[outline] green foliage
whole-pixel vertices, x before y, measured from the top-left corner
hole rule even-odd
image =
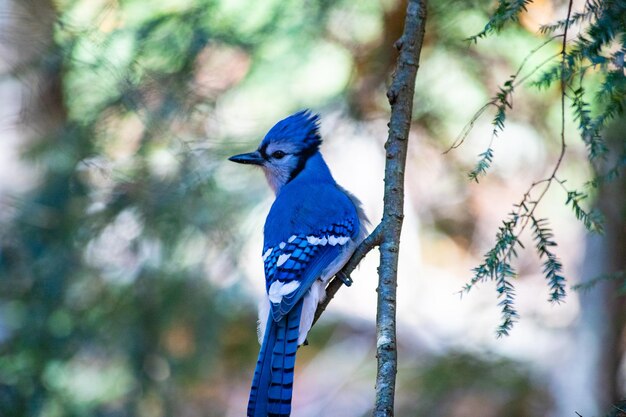
[[[549,301],[558,303],[563,300],[566,294],[565,287],[565,279],[562,273],[562,263],[550,248],[558,246],[554,240],[554,235],[552,231],[549,227],[547,219],[536,219],[534,216],[530,216],[532,224],[533,237],[536,242],[536,249],[540,259],[545,259],[544,264],[544,274],[547,279],[551,291]]]
[[[469,41],[478,42],[479,39],[484,38],[491,34],[499,32],[508,22],[517,21],[520,13],[527,10],[526,6],[532,2],[532,0],[498,0],[498,5],[495,11],[481,32],[468,38]]]
[[[603,233],[604,230],[603,225],[604,221],[602,215],[599,211],[595,210],[586,211],[580,206],[580,202],[588,198],[588,195],[575,190],[573,191],[568,191],[567,196],[566,205],[571,205],[577,219],[580,220],[588,231],[598,233]]]
[[[491,165],[493,158],[493,152],[492,148],[488,148],[484,153],[479,154],[480,159],[475,167],[468,175],[470,179],[478,183],[479,182],[478,178],[481,176],[486,175],[488,169]]]
[[[516,246],[524,248],[516,233],[516,229],[520,220],[519,206],[518,210],[510,213],[508,219],[504,221],[496,235],[496,245],[484,255],[483,263],[473,269],[474,275],[469,284],[465,285],[464,292],[468,292],[478,283],[488,280],[495,281],[499,300],[498,304],[501,309],[501,322],[496,332],[498,337],[506,336],[519,317],[514,307],[515,291],[511,281],[516,275],[515,271],[511,264],[512,259],[517,256]]]
[[[573,91],[572,105],[574,117],[579,122],[578,126],[581,136],[587,147],[588,151],[588,159],[592,162],[598,158],[605,158],[608,151],[608,149],[603,139],[600,134],[600,128],[591,120],[589,104],[584,99],[584,90],[582,86]]]
[[[550,33],[575,24],[585,23],[584,31],[574,38],[572,47],[564,51],[562,68],[555,67],[543,74],[535,83],[538,87],[547,88],[557,81],[564,80],[573,93],[572,104],[574,115],[579,124],[579,129],[582,137],[589,149],[589,157],[591,161],[606,154],[606,148],[600,134],[607,124],[623,113],[626,102],[626,78],[624,74],[624,42],[626,42],[626,4],[621,0],[598,1],[590,0],[585,3],[584,10],[554,24],[542,27],[542,33]],[[591,88],[592,83],[586,83],[590,73],[599,73],[602,78],[595,89]],[[587,91],[594,96],[595,115],[591,113],[590,104],[583,99]],[[578,86],[574,87],[574,75],[578,75]]]
[[[515,205],[513,210],[499,228],[494,246],[486,252],[480,265],[473,269],[473,277],[463,290],[466,294],[478,283],[490,280],[495,282],[498,295],[501,314],[501,321],[496,331],[498,337],[508,335],[519,316],[515,308],[515,289],[512,281],[517,275],[512,264],[513,259],[518,257],[517,248],[525,248],[519,237],[530,223],[537,254],[543,262],[543,273],[548,283],[550,291],[549,301],[558,303],[564,300],[566,293],[565,286],[566,280],[562,273],[562,264],[552,249],[557,246],[553,233],[548,224],[548,219],[538,218],[534,215],[538,200],[531,200],[530,189],[520,203]]]
[[[506,111],[507,107],[512,109],[512,105],[509,101],[508,97],[512,94],[514,86],[515,76],[513,76],[505,82],[504,87],[499,89],[499,91],[494,99],[494,103],[497,109],[495,118],[492,123],[494,126],[493,135],[495,136],[504,129],[504,123],[506,119]]]
[[[622,154],[617,156],[616,160],[612,167],[606,170],[605,173],[596,176],[586,184],[588,186],[592,188],[597,188],[603,184],[614,181],[619,178],[622,172],[626,166],[626,149]]]
[[[252,311],[256,307],[235,277],[237,255],[243,242],[234,226],[260,194],[254,189],[235,195],[231,184],[219,179],[225,157],[233,152],[231,141],[206,136],[205,123],[212,117],[217,101],[244,78],[248,64],[261,49],[295,31],[305,39],[312,39],[327,8],[317,4],[307,8],[293,2],[264,5],[266,18],[250,23],[243,17],[229,20],[224,2],[197,0],[161,4],[137,0],[111,3],[99,11],[100,4],[87,1],[60,2],[56,22],[20,21],[21,16],[12,16],[42,39],[55,39],[48,50],[42,46],[24,81],[30,85],[38,73],[59,89],[36,91],[45,108],[32,104],[32,129],[37,133],[24,149],[25,163],[37,167],[39,180],[27,194],[14,196],[14,205],[0,219],[0,416],[43,416],[180,415],[205,403],[212,404],[206,415],[225,415],[227,384],[249,376],[238,375],[243,362],[253,364],[257,345]],[[222,66],[225,61],[245,69],[238,79]],[[210,73],[208,87],[200,81]],[[235,56],[230,61],[218,59],[224,55]],[[218,68],[207,71],[203,66],[211,64]],[[52,27],[55,33],[38,33]]]
[[[587,22],[591,20],[597,11],[599,6],[599,2],[593,1],[587,1],[584,6],[583,11],[573,13],[569,19],[563,19],[551,24],[544,25],[540,28],[540,32],[543,34],[551,33],[559,30],[563,31],[567,26],[571,26]]]
[[[542,72],[537,79],[530,84],[540,90],[549,88],[555,83],[563,78],[569,78],[567,71],[569,67],[563,68],[562,64],[557,64],[552,66],[549,70]]]
[[[514,306],[514,289],[511,280],[515,275],[511,262],[519,238],[525,228],[530,222],[539,257],[544,260],[543,271],[549,286],[551,302],[561,302],[565,296],[565,278],[562,273],[562,264],[551,249],[557,246],[546,219],[537,219],[533,213],[550,186],[556,182],[564,188],[567,194],[566,203],[589,232],[603,233],[603,216],[596,210],[587,211],[579,204],[589,195],[578,191],[568,191],[557,177],[566,150],[565,117],[565,100],[569,96],[573,118],[577,121],[581,139],[587,148],[589,161],[597,169],[602,168],[599,163],[609,160],[610,151],[603,138],[602,132],[610,121],[623,114],[626,103],[626,78],[624,74],[624,50],[626,39],[626,2],[619,0],[601,1],[589,0],[582,11],[571,14],[572,4],[570,0],[567,18],[541,28],[541,33],[564,32],[548,40],[561,39],[560,62],[542,73],[532,84],[539,89],[548,89],[556,84],[561,87],[562,107],[561,152],[552,172],[548,177],[533,182],[519,205],[498,230],[494,246],[486,253],[483,263],[474,269],[474,276],[464,290],[468,291],[476,283],[489,278],[496,281],[496,287],[499,294],[502,318],[497,334],[506,336],[517,316]],[[468,135],[470,128],[486,107],[493,105],[496,109],[492,139],[504,129],[507,108],[511,108],[511,100],[521,68],[503,85],[492,100],[476,114],[452,148],[458,147]],[[483,30],[469,39],[475,41],[499,30],[508,22],[516,20],[530,1],[499,1],[497,9]],[[619,177],[625,165],[626,145],[624,141],[622,149],[610,150],[620,155],[612,166],[586,183],[591,189]],[[479,175],[483,175],[492,163],[493,155],[491,145],[468,176],[476,182]],[[584,30],[571,37],[567,31],[573,24],[584,24]],[[531,191],[540,184],[544,187],[537,198],[530,200]]]
[[[479,155],[480,158],[477,164],[468,175],[469,179],[479,183],[478,178],[487,174],[487,170],[491,165],[493,161],[493,149],[490,147],[493,141],[504,128],[507,108],[513,108],[508,98],[512,95],[515,85],[514,83],[517,75],[516,73],[505,82],[503,87],[500,87],[498,92],[487,105],[496,107],[496,113],[492,122],[493,128],[491,141],[488,149]]]
[[[491,123],[494,127],[493,128],[489,146],[487,150],[479,155],[480,159],[475,167],[468,175],[470,179],[478,182],[479,176],[486,175],[487,169],[491,166],[493,155],[493,151],[492,146],[496,137],[504,130],[507,113],[507,109],[513,109],[512,99],[515,88],[519,86],[546,63],[552,59],[549,59],[522,76],[522,72],[528,61],[534,54],[550,43],[550,39],[532,50],[524,59],[518,68],[515,74],[511,75],[507,81],[499,88],[497,94],[488,101],[472,118],[459,135],[453,144],[446,152],[458,147],[463,143],[469,134],[475,123],[488,108],[495,107],[495,115]]]

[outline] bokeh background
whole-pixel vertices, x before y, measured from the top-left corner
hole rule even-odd
[[[336,1],[150,0],[0,0],[0,416],[198,417],[243,415],[257,352],[256,305],[263,288],[261,252],[262,224],[273,198],[260,171],[227,162],[228,155],[252,149],[276,121],[303,107],[322,114],[323,151],[338,181],[358,196],[374,224],[381,218],[386,124],[389,116],[385,92],[396,57],[392,44],[401,34],[405,3],[399,0]],[[534,250],[519,252],[516,302],[522,318],[507,338],[495,338],[499,317],[495,288],[487,282],[463,297],[458,294],[485,252],[493,244],[498,225],[533,181],[544,177],[556,161],[560,138],[560,96],[557,89],[540,90],[524,85],[517,90],[504,132],[494,142],[495,160],[489,174],[477,185],[466,177],[490,141],[492,113],[479,119],[462,147],[444,154],[470,119],[522,63],[529,51],[545,41],[538,26],[566,16],[564,1],[536,0],[517,24],[472,46],[463,40],[483,29],[492,1],[432,1],[417,83],[406,180],[407,194],[398,291],[399,361],[397,415],[440,417],[602,416],[625,391],[623,298],[614,281],[602,282],[585,291],[569,291],[565,303],[553,306]],[[341,289],[299,353],[293,416],[368,416],[373,404],[375,368],[376,255],[373,251],[354,274],[354,286]],[[553,186],[538,211],[550,221],[570,286],[624,267],[624,187],[617,182],[591,197],[607,214],[607,234],[589,237],[565,203],[566,192]],[[560,178],[579,188],[593,175],[574,124],[568,114],[566,125],[569,146]],[[529,58],[525,74],[560,50],[556,41]],[[624,129],[617,123],[606,134],[622,140]],[[532,236],[522,238],[532,249]]]

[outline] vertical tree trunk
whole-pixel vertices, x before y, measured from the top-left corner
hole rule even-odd
[[[625,296],[619,293],[619,288],[624,285],[624,275],[611,279],[601,280],[590,288],[579,291],[580,315],[576,330],[575,348],[570,361],[575,360],[572,370],[563,374],[559,379],[559,390],[556,394],[557,408],[555,415],[568,416],[576,412],[583,416],[603,416],[611,410],[611,404],[623,399],[623,391],[626,387],[619,387],[620,364],[624,357],[622,343],[626,321]],[[626,180],[623,176],[614,181],[601,185],[596,205],[606,216],[605,235],[588,235],[585,241],[585,252],[580,273],[583,282],[604,276],[609,277],[617,272],[626,270],[626,242],[623,237],[626,232]],[[613,155],[619,156],[624,146],[623,132],[626,127],[626,121],[622,120],[607,130],[606,135]],[[616,162],[610,160],[609,165]]]
[[[396,322],[396,302],[397,272],[404,203],[404,176],[409,132],[411,123],[415,82],[424,35],[426,16],[426,0],[409,0],[403,34],[395,44],[399,52],[398,64],[387,94],[391,107],[391,114],[388,137],[385,147],[386,151],[385,185],[383,219],[381,225],[380,264],[379,273],[377,321],[377,355],[378,363],[376,383],[376,400],[374,413],[376,417],[393,416],[397,363]]]
[[[625,387],[619,385],[620,364],[624,356],[623,340],[626,323],[626,306],[625,295],[620,293],[620,287],[625,286],[624,272],[626,268],[626,242],[624,238],[626,231],[626,197],[624,193],[626,189],[626,179],[623,174],[621,177],[602,186],[598,199],[598,205],[606,217],[606,233],[603,237],[606,263],[601,266],[600,272],[608,275],[622,273],[621,278],[609,280],[597,289],[603,298],[601,309],[606,312],[607,319],[603,326],[604,330],[597,373],[596,393],[600,403],[604,405],[603,414],[608,411],[609,405],[623,399]],[[622,118],[610,126],[606,132],[606,138],[613,155],[619,157],[626,149],[626,140],[623,135],[626,128],[626,119]],[[587,307],[583,304],[583,313]]]

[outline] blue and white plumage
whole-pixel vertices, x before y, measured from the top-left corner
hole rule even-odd
[[[341,269],[365,234],[365,218],[356,199],[336,184],[319,150],[321,139],[318,129],[319,116],[306,111],[301,111],[277,123],[267,134],[256,151],[231,157],[231,161],[260,166],[276,196],[265,223],[263,257],[266,282],[266,299],[259,310],[259,337],[261,347],[252,385],[248,407],[248,417],[289,416],[291,411],[291,401],[296,350],[305,340],[312,323],[317,305],[324,299],[326,282]]]

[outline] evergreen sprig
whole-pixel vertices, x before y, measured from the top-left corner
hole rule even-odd
[[[512,109],[512,105],[511,98],[514,90],[515,84],[514,84],[517,74],[513,74],[504,84],[503,87],[499,88],[498,92],[491,102],[496,106],[496,114],[492,122],[494,128],[492,133],[494,137],[498,135],[498,133],[502,132],[504,128],[504,123],[506,119],[506,112],[507,108]]]
[[[575,13],[568,19],[563,19],[556,22],[552,24],[542,25],[540,28],[540,33],[545,34],[552,33],[558,30],[563,30],[567,27],[588,21],[594,16],[595,16],[599,7],[599,2],[593,1],[587,1],[584,7],[583,11]]]
[[[506,23],[513,21],[517,21],[520,13],[527,10],[526,6],[532,2],[532,0],[499,0],[497,8],[481,32],[468,38],[468,40],[476,43],[479,39],[484,38],[490,34],[499,32],[504,27]]]
[[[501,322],[496,331],[496,337],[508,336],[509,332],[512,328],[514,323],[518,321],[519,317],[514,305],[515,295],[515,291],[510,279],[515,278],[517,275],[509,263],[502,263],[497,280],[497,292],[499,293],[498,297],[501,299],[498,305],[501,309]]]
[[[617,159],[613,166],[604,173],[596,176],[585,184],[586,185],[592,188],[596,188],[605,183],[613,181],[621,176],[621,172],[626,166],[626,149],[624,149],[621,154]]]
[[[533,55],[560,36],[558,35],[548,39],[536,47],[528,53],[519,66],[516,72],[510,76],[503,86],[498,88],[498,93],[480,108],[466,125],[450,147],[443,153],[445,154],[462,145],[473,128],[477,120],[491,107],[496,107],[496,114],[492,122],[493,128],[491,141],[489,147],[491,147],[493,140],[500,132],[504,130],[504,123],[506,119],[507,108],[512,109],[512,98],[515,88],[522,84],[545,65],[553,60],[558,55],[553,55],[539,64],[522,76],[522,72],[528,61]]]
[[[544,34],[562,31],[545,42],[549,43],[561,37],[560,61],[540,74],[532,85],[539,89],[547,89],[558,84],[561,95],[561,151],[550,175],[533,183],[526,192],[522,201],[503,223],[496,234],[496,243],[484,256],[482,263],[473,270],[473,277],[463,290],[467,292],[476,284],[488,279],[496,281],[499,294],[502,320],[497,330],[498,336],[506,335],[518,317],[514,307],[515,293],[511,280],[516,276],[510,261],[516,256],[516,246],[524,247],[518,238],[527,225],[531,225],[536,250],[543,262],[543,272],[548,283],[551,302],[561,302],[566,294],[562,263],[553,250],[557,245],[547,219],[534,217],[535,210],[552,184],[557,183],[562,186],[567,194],[566,203],[589,232],[603,233],[603,216],[596,210],[584,210],[581,204],[589,194],[568,190],[557,176],[566,152],[565,112],[567,96],[571,101],[571,110],[582,139],[586,146],[588,159],[598,170],[608,160],[614,160],[612,167],[604,172],[600,172],[585,185],[593,189],[603,183],[619,177],[626,166],[626,148],[615,152],[621,152],[619,157],[613,159],[601,133],[608,123],[624,113],[626,106],[626,76],[624,76],[626,52],[626,0],[587,0],[582,11],[572,13],[573,0],[569,0],[566,18],[541,28],[540,32]],[[481,108],[466,126],[449,150],[459,147],[468,135],[478,118],[491,106],[497,107],[493,124],[492,141],[504,128],[508,110],[512,108],[513,89],[531,76],[518,77],[527,57],[518,70],[498,91],[495,97]],[[499,0],[497,8],[481,32],[468,39],[475,42],[502,29],[507,22],[516,21],[530,1],[516,0]],[[477,165],[468,175],[471,180],[477,181],[493,163],[493,151],[491,142],[489,148],[481,154]],[[567,37],[572,25],[585,23],[575,36]],[[530,192],[541,183],[543,188],[535,199],[530,199]],[[531,74],[553,60],[554,55],[535,69]],[[544,44],[530,52],[529,56],[545,45]],[[588,81],[590,72],[594,74],[593,81]]]
[[[496,235],[496,244],[484,256],[483,262],[473,270],[474,275],[469,283],[465,285],[463,292],[467,293],[478,283],[491,280],[496,282],[496,289],[500,300],[498,304],[501,309],[501,321],[496,331],[497,337],[506,336],[519,317],[514,305],[515,301],[515,290],[511,280],[516,277],[516,273],[511,263],[512,259],[517,256],[516,246],[524,247],[515,231],[519,223],[521,206],[517,206],[518,210],[510,213],[508,219],[504,221]],[[523,209],[528,209],[524,204]]]
[[[542,27],[541,32],[547,33],[563,29],[574,24],[586,22],[588,26],[572,41],[572,47],[564,53],[562,65],[555,66],[542,74],[533,84],[539,88],[547,88],[564,79],[574,92],[572,99],[573,112],[578,121],[582,138],[589,149],[589,156],[591,161],[607,153],[599,134],[608,122],[623,114],[626,106],[626,78],[624,74],[624,57],[626,53],[626,27],[623,23],[626,19],[626,3],[622,0],[608,0],[604,1],[588,0],[585,4],[584,10],[554,24]],[[584,96],[589,88],[585,87],[587,69],[601,70],[602,78],[594,93],[597,110],[596,115],[592,115],[590,110],[591,106],[584,100]],[[576,74],[580,74],[579,86],[574,89],[572,77]],[[622,46],[616,49],[611,46]]]
[[[493,151],[491,147],[484,152],[478,155],[480,158],[476,165],[468,175],[469,178],[477,183],[479,182],[479,177],[486,175],[487,170],[491,165],[493,158]]]
[[[573,91],[572,102],[572,107],[575,121],[578,121],[578,126],[581,136],[587,147],[588,151],[588,157],[589,161],[593,161],[599,158],[605,158],[608,150],[604,141],[600,134],[599,127],[592,118],[589,104],[584,100],[584,88],[581,86]]]
[[[572,208],[577,219],[580,220],[588,231],[602,234],[604,231],[604,220],[602,214],[598,211],[594,209],[587,211],[581,207],[580,202],[588,198],[588,195],[575,190],[573,191],[568,191],[567,196],[566,205],[571,205]]]
[[[543,218],[538,219],[534,216],[530,216],[532,229],[533,233],[533,237],[536,243],[536,249],[540,259],[544,260],[543,267],[543,271],[551,291],[549,301],[558,303],[562,301],[566,295],[565,284],[565,279],[562,273],[562,263],[552,250],[557,244],[554,240],[554,234],[550,227],[547,219]]]
[[[556,82],[561,80],[563,71],[562,70],[562,66],[559,62],[559,64],[553,66],[548,70],[541,73],[539,77],[529,84],[540,90],[549,88]]]
[[[491,141],[487,150],[478,155],[480,158],[476,165],[468,175],[469,179],[478,183],[480,176],[486,175],[488,169],[491,165],[493,160],[493,153],[492,144],[494,139],[504,130],[507,108],[512,109],[512,104],[511,99],[515,86],[515,81],[519,72],[511,76],[498,91],[498,92],[487,104],[487,106],[496,106],[496,113],[492,122],[493,128]]]
[[[626,3],[622,0],[608,0],[604,1],[588,0],[583,11],[574,15],[567,21],[560,21],[550,27],[544,27],[544,32],[550,32],[552,27],[556,30],[575,23],[586,21],[588,26],[572,41],[572,47],[564,52],[562,70],[555,66],[541,75],[534,85],[540,88],[547,88],[563,78],[574,92],[572,99],[573,112],[579,123],[579,129],[583,140],[589,149],[589,156],[592,161],[607,152],[599,133],[608,123],[624,113],[626,105],[626,78],[624,74],[624,57],[626,53],[626,27],[623,23],[626,19]],[[585,88],[587,69],[599,70],[602,75],[599,85],[594,91],[591,83]],[[588,91],[595,96],[594,103],[597,108],[595,116],[591,114],[590,106],[583,98]],[[574,89],[572,76],[580,73],[579,86]],[[612,46],[622,46],[617,49]]]
[[[623,113],[626,105],[626,77],[624,74],[624,59],[622,56],[621,68],[617,70],[609,71],[597,92],[596,100],[600,103],[605,103],[599,115],[595,121],[598,129],[604,127],[607,123]],[[626,44],[623,48],[626,54]],[[626,33],[624,33],[625,42],[626,43]]]

